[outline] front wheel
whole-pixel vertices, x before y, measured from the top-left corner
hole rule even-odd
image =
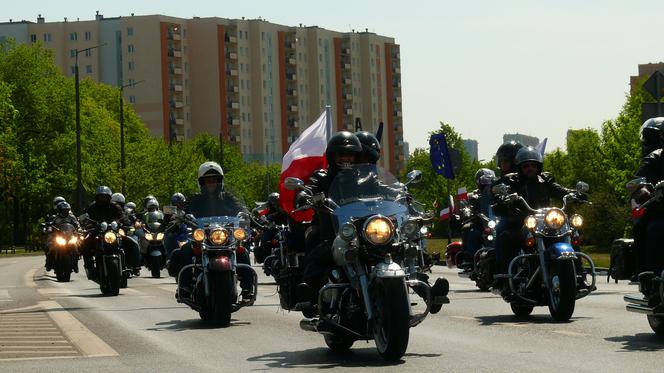
[[[376,319],[374,331],[374,339],[379,353],[386,361],[397,361],[403,356],[407,348],[409,340],[410,318],[409,298],[404,281],[401,277],[397,279],[378,279],[376,285],[376,290],[374,302]]]
[[[71,274],[73,266],[73,259],[71,255],[64,255],[59,257],[55,260],[55,264],[54,269],[55,267],[56,277],[58,282],[70,282]]]
[[[559,261],[555,261],[551,268],[550,281],[551,286],[549,290],[549,311],[554,320],[559,321],[568,321],[571,317],[575,309],[576,291],[576,279],[573,262],[568,260],[563,260]]]
[[[205,303],[200,313],[200,315],[203,320],[222,327],[227,327],[230,323],[232,310],[235,282],[234,284],[233,273],[229,271],[213,273],[209,278],[211,280],[210,298],[204,300]]]
[[[160,273],[161,263],[162,259],[161,256],[151,256],[150,259],[150,266],[151,274],[153,278],[160,278]]]
[[[108,258],[103,265],[107,266],[106,267],[106,278],[100,280],[100,284],[106,282],[106,287],[102,286],[102,292],[107,295],[116,296],[119,294],[119,290],[121,283],[121,278],[122,276],[120,268],[120,263],[118,258]]]
[[[660,336],[664,335],[664,317],[662,316],[648,315],[647,317],[649,324],[651,328],[656,334]]]

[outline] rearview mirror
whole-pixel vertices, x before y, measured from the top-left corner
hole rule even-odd
[[[509,188],[507,185],[500,183],[502,184],[498,184],[492,187],[492,193],[495,195],[504,195],[509,193]]]
[[[582,181],[578,181],[576,185],[576,191],[580,193],[587,193],[589,190],[589,184]]]
[[[627,190],[630,195],[643,186],[649,185],[648,184],[647,179],[644,177],[640,177],[629,181],[626,185]]]
[[[287,177],[284,182],[284,185],[287,190],[303,190],[304,188],[304,182],[298,178],[294,177]]]
[[[406,184],[415,183],[419,183],[422,179],[422,172],[419,170],[411,170],[407,175],[407,180],[408,180]]]

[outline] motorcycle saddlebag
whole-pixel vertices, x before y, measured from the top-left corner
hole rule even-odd
[[[617,280],[628,280],[636,273],[636,267],[637,255],[633,239],[620,238],[613,241],[612,246],[610,260],[610,267],[609,272],[610,276]]]

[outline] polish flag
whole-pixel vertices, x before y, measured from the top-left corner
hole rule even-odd
[[[462,187],[457,189],[457,200],[459,201],[463,201],[468,199],[468,196],[466,187]]]
[[[450,208],[448,207],[443,209],[440,212],[439,220],[442,221],[449,219],[450,215]]]
[[[288,151],[284,156],[282,162],[281,174],[279,183],[280,195],[280,206],[295,220],[299,222],[311,220],[313,216],[313,210],[309,210],[296,213],[290,213],[295,209],[294,202],[294,197],[297,192],[288,190],[284,187],[284,182],[287,177],[296,177],[307,183],[314,170],[326,168],[327,164],[325,156],[325,152],[329,136],[328,125],[327,110],[322,113],[320,117],[303,132],[296,141],[292,143]]]

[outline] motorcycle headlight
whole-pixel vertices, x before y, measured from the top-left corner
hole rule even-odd
[[[160,233],[156,234],[156,240],[163,240],[164,236],[164,233]],[[155,238],[155,234],[153,234],[153,239]]]
[[[75,245],[78,241],[78,236],[75,235],[71,237],[68,243],[71,245]]]
[[[581,228],[583,225],[583,219],[581,215],[577,214],[576,214],[572,216],[571,221],[571,225],[576,228]]]
[[[200,242],[204,240],[205,238],[205,233],[203,229],[196,229],[193,233],[193,237],[195,241]]]
[[[422,226],[420,229],[420,234],[425,235],[427,235],[428,231],[429,231],[427,226]]]
[[[351,241],[355,238],[357,234],[356,229],[354,225],[350,223],[345,223],[341,228],[339,232],[341,238],[347,241]]]
[[[545,220],[545,224],[548,228],[557,230],[561,228],[565,223],[566,218],[564,214],[561,210],[557,209],[550,209],[546,214],[544,220]]]
[[[496,222],[494,220],[490,220],[487,225],[489,228],[494,229],[496,226]]]
[[[537,220],[534,216],[530,215],[524,220],[524,225],[527,229],[532,230],[533,230],[536,228],[537,224]]]
[[[247,237],[246,231],[245,230],[240,228],[233,231],[233,236],[236,240],[240,241],[244,241]]]
[[[386,218],[381,216],[376,216],[367,220],[364,227],[364,234],[366,239],[371,243],[375,245],[381,245],[385,244],[391,240],[393,232],[392,222]]]
[[[125,237],[126,235],[125,231],[123,230],[125,229],[120,228],[118,232],[121,235],[119,236]]]
[[[403,232],[408,236],[412,236],[416,233],[418,229],[418,225],[416,221],[409,220],[402,227]]]
[[[215,229],[210,233],[209,238],[213,245],[223,245],[226,241],[228,237],[227,232],[223,229]]]
[[[66,239],[61,236],[56,236],[55,240],[57,245],[60,246],[65,246],[67,242]]]
[[[109,231],[104,234],[104,239],[107,244],[113,244],[116,242],[117,238],[116,234],[113,232]]]

